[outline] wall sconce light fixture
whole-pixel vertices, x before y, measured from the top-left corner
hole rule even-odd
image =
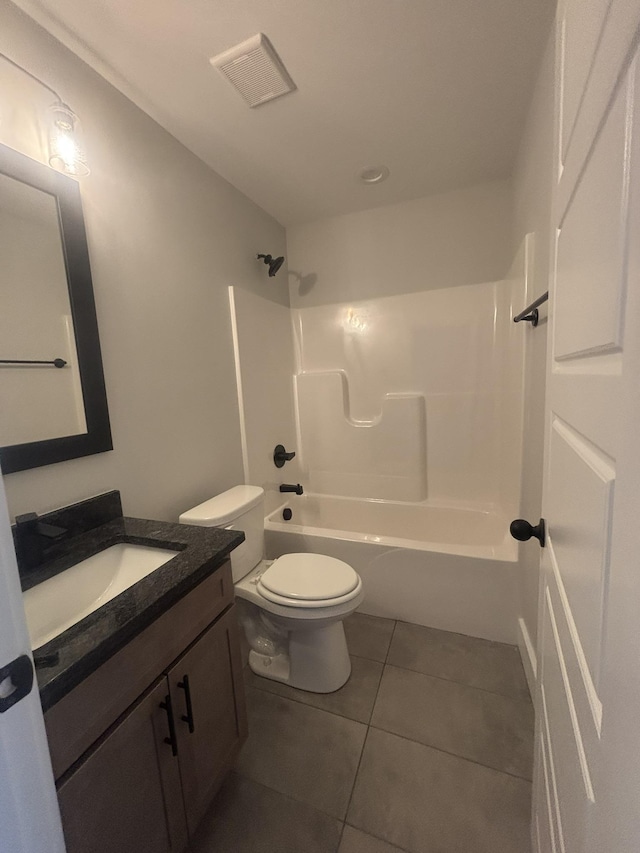
[[[75,177],[87,176],[90,172],[86,160],[86,156],[80,141],[78,118],[68,105],[64,103],[57,92],[45,82],[7,56],[0,53],[0,58],[4,60],[22,72],[53,94],[56,100],[49,108],[49,164],[58,170]]]
[[[85,153],[80,143],[77,125],[78,121],[77,117],[70,107],[59,100],[48,109],[51,114],[51,124],[49,134],[49,146],[50,150],[49,163],[53,167],[70,175],[78,177],[88,175],[90,171],[87,165]]]

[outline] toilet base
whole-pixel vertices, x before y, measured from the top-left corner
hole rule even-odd
[[[251,650],[249,657],[249,665],[252,671],[262,677],[281,682],[302,690],[319,693],[331,693],[341,688],[348,680],[351,670],[351,662],[349,656],[342,621],[337,621],[314,629],[306,627],[302,630],[294,630],[289,633],[287,651],[271,656]]]

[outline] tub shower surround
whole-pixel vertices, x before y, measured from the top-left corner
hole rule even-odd
[[[385,500],[422,501],[427,498],[427,433],[425,399],[422,394],[386,393],[382,395],[379,414],[369,420],[357,420],[351,413],[351,400],[349,379],[346,370],[337,370],[314,373],[299,373],[294,378],[301,438],[309,485],[313,492]]]
[[[524,274],[504,280],[386,297],[355,303],[332,304],[292,310],[296,364],[294,383],[299,427],[299,449],[309,491],[314,493],[476,507],[482,509],[517,505],[519,486],[519,431],[512,429],[522,407],[522,383],[507,381],[515,365],[522,366],[521,337],[512,333],[512,305],[520,303]]]
[[[362,577],[366,593],[362,612],[509,643],[518,641],[516,581],[517,546],[507,533],[510,520],[519,515],[522,437],[524,334],[511,318],[526,304],[532,261],[532,240],[526,238],[505,279],[358,301],[292,308],[293,360],[289,391],[282,370],[283,345],[276,356],[252,343],[261,306],[251,294],[235,305],[236,362],[243,381],[238,386],[242,406],[253,411],[265,393],[261,389],[276,357],[281,420],[296,419],[296,471],[290,475],[305,484],[305,495],[273,508],[266,521],[267,557],[298,551],[324,553],[349,563]],[[257,443],[247,440],[247,451],[256,454]],[[285,507],[293,512],[290,522],[281,517]]]

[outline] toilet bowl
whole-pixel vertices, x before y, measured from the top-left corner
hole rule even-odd
[[[304,553],[287,554],[273,561],[264,560],[264,490],[254,486],[237,486],[182,514],[179,519],[181,523],[241,530],[245,532],[245,541],[231,553],[231,564],[240,620],[250,646],[249,665],[256,674],[311,692],[326,693],[339,689],[349,678],[351,667],[342,621],[359,606],[364,597],[362,581],[352,567],[342,561],[324,555]]]

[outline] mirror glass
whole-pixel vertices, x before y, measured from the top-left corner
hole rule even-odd
[[[0,175],[0,305],[0,400],[5,416],[0,421],[0,447],[86,433],[87,429],[57,204],[55,196],[4,175]],[[57,367],[53,364],[5,363],[64,360],[64,366]]]
[[[0,356],[0,464],[6,474],[112,449],[110,426],[88,250],[79,185],[75,180],[6,146],[0,145]]]

